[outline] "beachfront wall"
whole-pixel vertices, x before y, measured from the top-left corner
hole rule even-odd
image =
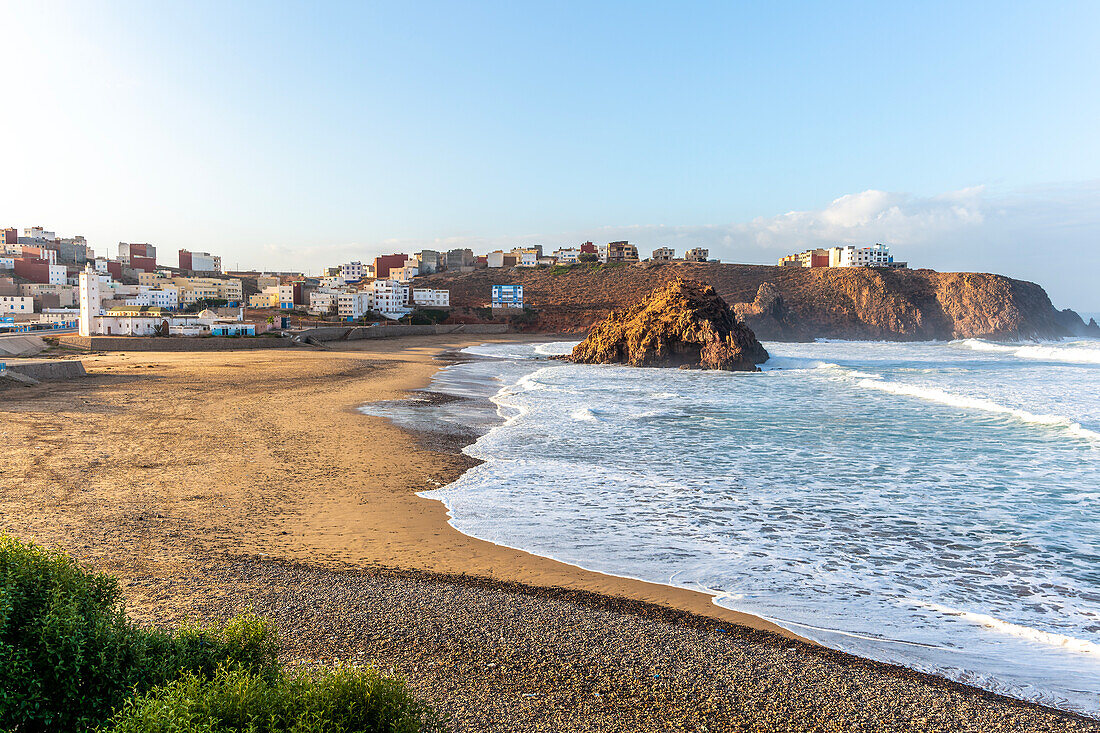
[[[296,340],[306,342],[311,341],[322,342],[342,340],[352,340],[423,335],[471,334],[479,335],[508,333],[510,329],[507,324],[468,324],[446,325],[394,325],[367,326],[350,328],[342,327],[320,327],[303,331],[295,335]]]

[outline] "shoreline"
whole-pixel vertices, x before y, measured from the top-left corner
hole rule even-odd
[[[429,385],[451,349],[489,341],[547,341],[546,335],[500,339],[407,338],[321,349],[190,354],[118,353],[85,356],[89,378],[6,391],[0,407],[0,425],[13,450],[0,454],[0,474],[16,480],[0,484],[0,530],[69,552],[86,565],[118,576],[133,616],[150,625],[172,624],[198,613],[214,619],[252,606],[275,621],[289,658],[302,661],[372,661],[391,666],[468,730],[665,730],[675,720],[684,729],[729,730],[755,723],[773,729],[927,729],[922,717],[944,730],[1100,730],[1096,720],[803,642],[758,623],[758,618],[717,607],[709,594],[604,575],[468,537],[449,525],[444,504],[415,492],[454,481],[472,463],[453,439],[423,438],[358,409],[371,401],[398,400]]]
[[[897,670],[989,695],[1075,716],[1091,722],[1100,721],[1100,714],[1094,717],[1076,711],[1060,709],[1043,703],[1000,693],[933,673],[916,670],[899,663],[876,660],[839,650],[805,637],[765,617],[720,606],[713,601],[722,593],[690,589],[592,569],[548,555],[542,555],[463,533],[451,523],[450,509],[441,499],[433,499],[443,507],[447,526],[466,537],[506,550],[549,561],[615,582],[637,583],[707,599],[708,605],[702,608],[693,602],[689,608],[674,600],[642,601],[603,589],[579,591],[609,600],[623,600],[683,614],[715,623],[731,623],[750,631],[762,631],[773,637],[775,643],[794,643],[803,645],[806,650],[818,650],[882,668]],[[400,426],[389,417],[384,417],[397,427],[423,440],[435,440],[442,435],[454,441],[453,452],[469,459],[472,467],[484,462],[468,456],[463,449],[475,442],[484,433],[468,435],[436,432]],[[471,398],[431,390],[435,375],[427,384],[410,391],[409,395],[424,395],[429,398],[422,402],[405,401],[405,409],[430,410],[443,399],[447,401],[484,399],[491,403],[491,398]],[[536,590],[553,591],[567,590],[560,587],[539,584],[531,586],[520,581],[486,578],[493,581],[513,584]],[[438,358],[445,362],[441,368],[465,361],[462,354],[456,351],[440,354]],[[440,572],[438,577],[451,578],[451,574]],[[747,617],[749,624],[735,617]],[[504,424],[498,421],[490,430]],[[734,614],[734,618],[726,618],[725,614]]]

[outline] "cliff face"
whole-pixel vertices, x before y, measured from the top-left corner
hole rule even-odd
[[[753,333],[708,284],[679,279],[652,292],[640,303],[623,311],[615,311],[603,322],[596,325],[586,339],[575,347],[569,359],[578,363],[619,363],[637,366],[689,367],[735,371],[756,371],[756,364],[767,361],[768,355]]]
[[[1040,285],[998,275],[969,273],[940,273],[929,270],[887,270],[864,268],[804,268],[674,262],[630,265],[581,265],[570,268],[524,268],[481,270],[468,273],[441,273],[423,278],[424,286],[451,289],[451,306],[477,308],[487,305],[491,284],[523,284],[526,303],[536,311],[530,327],[539,331],[584,332],[613,312],[633,305],[654,289],[682,277],[709,284],[761,338],[768,340],[809,340],[820,337],[856,339],[913,340],[968,338],[1053,338],[1075,335],[1100,335],[1100,329],[1090,330],[1073,311],[1057,311]]]

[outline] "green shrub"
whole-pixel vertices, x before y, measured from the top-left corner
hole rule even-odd
[[[251,615],[239,616],[221,627],[192,624],[173,634],[139,628],[125,617],[117,581],[108,575],[87,572],[65,555],[0,534],[0,731],[82,731],[103,722],[128,696],[174,679],[187,670],[211,675],[220,665],[270,677],[277,673],[276,640],[265,622]]]
[[[189,673],[165,686],[129,700],[108,729],[110,733],[219,733],[246,730],[251,733],[343,733],[362,732],[411,733],[440,730],[440,721],[428,706],[411,697],[402,682],[381,676],[371,668],[341,667],[336,669],[294,674],[279,673],[274,679],[239,670],[220,668],[210,679]]]

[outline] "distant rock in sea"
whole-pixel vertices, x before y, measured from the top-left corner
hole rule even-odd
[[[757,365],[768,360],[768,354],[750,329],[709,284],[681,278],[653,291],[634,307],[612,313],[605,321],[594,326],[588,337],[574,349],[568,359],[577,363],[615,363],[636,366],[696,368],[735,371],[758,371]]]

